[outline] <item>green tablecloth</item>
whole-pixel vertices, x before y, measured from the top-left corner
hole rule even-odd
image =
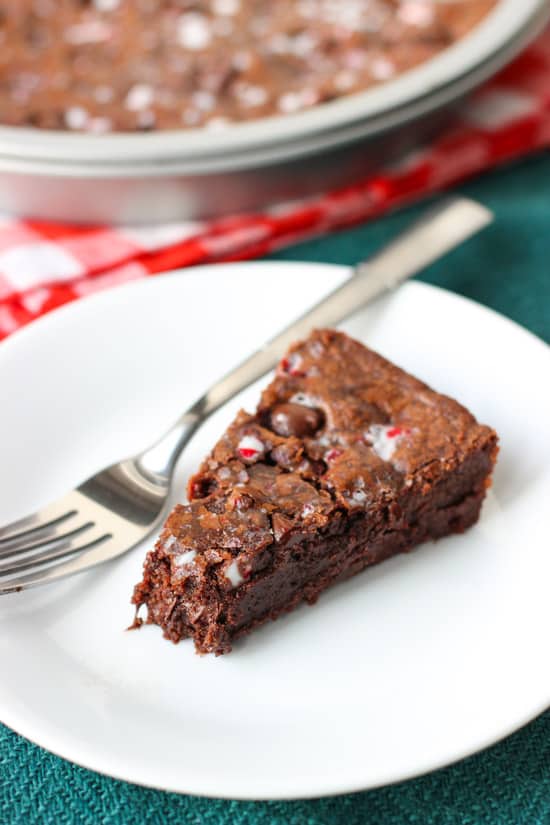
[[[312,801],[280,802],[231,802],[175,795],[142,788],[107,778],[74,766],[41,750],[0,725],[0,825],[47,823],[89,823],[106,825],[183,823],[193,825],[399,825],[550,825],[550,711],[493,748],[448,768],[409,782],[367,792]],[[467,296],[502,312],[550,342],[550,157],[543,156],[472,182],[461,189],[495,209],[498,221],[492,228],[427,271],[421,278]],[[354,264],[395,233],[409,221],[416,208],[377,222],[294,247],[272,257]],[[540,651],[540,656],[550,656],[550,649]]]

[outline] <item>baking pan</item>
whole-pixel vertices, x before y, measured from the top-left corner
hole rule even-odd
[[[299,113],[233,125],[219,132],[200,130],[138,134],[90,135],[0,126],[0,209],[16,215],[82,222],[143,223],[200,218],[253,209],[286,200],[292,200],[337,185],[345,185],[408,148],[439,128],[450,106],[509,62],[541,29],[550,16],[549,0],[503,0],[471,34],[428,62],[376,88],[329,102]]]

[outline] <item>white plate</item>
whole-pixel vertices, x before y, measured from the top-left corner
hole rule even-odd
[[[550,354],[544,344],[514,324],[462,298],[419,283],[411,283],[345,325],[345,329],[438,388],[459,398],[501,434],[502,448],[494,485],[479,524],[465,535],[442,541],[385,563],[326,593],[315,607],[304,607],[253,634],[226,657],[197,657],[189,641],[173,647],[153,626],[131,634],[123,631],[133,618],[128,598],[140,572],[145,546],[105,567],[60,584],[0,599],[0,719],[28,738],[76,763],[134,782],[190,793],[243,798],[314,796],[369,787],[406,778],[443,765],[496,741],[542,711],[550,701],[550,661],[548,656],[550,559],[547,520],[550,497]],[[220,374],[347,275],[345,269],[314,264],[260,263],[202,268],[115,289],[57,311],[1,345],[0,523],[48,501],[98,468],[143,446]],[[183,482],[241,403],[254,404],[257,387],[208,422],[181,460],[174,500],[183,493]]]

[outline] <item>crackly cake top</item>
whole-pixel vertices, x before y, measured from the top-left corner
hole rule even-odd
[[[373,518],[399,496],[424,496],[443,474],[453,470],[469,452],[494,439],[493,430],[478,424],[472,415],[457,402],[440,394],[343,333],[320,329],[292,347],[278,366],[274,380],[263,392],[255,415],[241,411],[189,483],[189,505],[179,505],[169,517],[159,543],[170,558],[175,580],[212,565],[226,588],[233,588],[269,562],[269,547],[290,545],[317,531],[336,530],[344,517],[366,514]]]
[[[227,123],[295,112],[390,79],[442,51],[475,26],[495,4],[494,0],[335,0],[11,0],[0,5],[0,123],[95,133],[203,127],[222,129]]]

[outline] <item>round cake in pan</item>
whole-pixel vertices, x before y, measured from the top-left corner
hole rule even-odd
[[[94,133],[189,129],[199,127],[222,128],[228,124],[299,111],[389,80],[435,56],[473,29],[498,2],[491,0],[19,0],[0,4],[0,124]]]

